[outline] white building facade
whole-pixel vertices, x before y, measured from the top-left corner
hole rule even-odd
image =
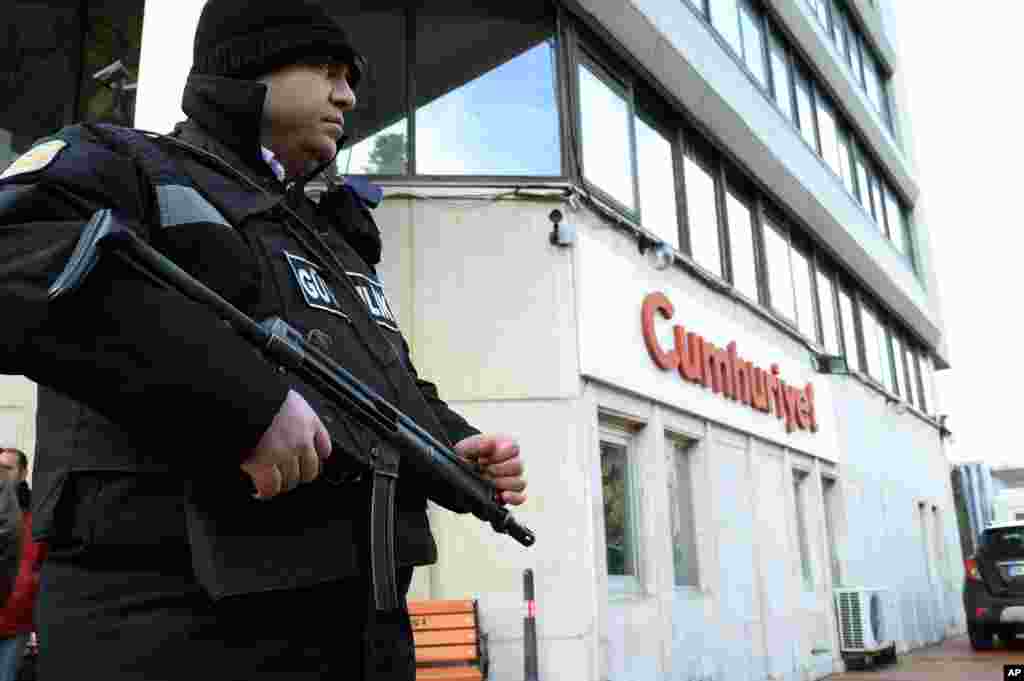
[[[441,561],[415,576],[413,598],[477,598],[496,680],[521,678],[523,666],[522,571],[531,567],[536,581],[542,679],[725,681],[818,679],[842,667],[832,588],[858,586],[889,589],[900,653],[964,631],[960,592],[963,574],[940,403],[932,376],[948,359],[896,42],[894,0],[600,0],[416,3],[333,3],[372,68],[349,123],[355,141],[339,156],[338,174],[367,174],[386,191],[375,216],[385,238],[381,275],[421,375],[437,382],[443,397],[480,429],[517,435],[528,467],[529,502],[516,513],[539,537],[527,551],[472,519],[431,510]],[[131,108],[83,91],[61,122],[133,112],[138,127],[167,131],[175,119],[201,1],[135,1],[119,53],[139,87]],[[1,436],[32,448],[31,385],[21,380],[3,394],[19,415]],[[47,132],[0,116],[0,138],[18,154],[17,141]],[[843,357],[850,373],[821,372]],[[87,3],[101,13],[118,3]]]

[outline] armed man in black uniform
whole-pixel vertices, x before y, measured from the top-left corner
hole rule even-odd
[[[120,128],[80,125],[42,141],[0,175],[0,302],[6,328],[0,338],[0,372],[26,375],[39,384],[34,535],[49,545],[38,609],[41,681],[83,677],[110,680],[246,679],[414,679],[412,640],[405,599],[414,566],[435,562],[436,548],[426,516],[427,498],[459,513],[460,499],[437,492],[424,472],[404,466],[397,486],[395,542],[400,607],[385,613],[374,607],[368,575],[369,489],[365,478],[346,469],[346,452],[373,451],[380,443],[371,431],[314,401],[305,388],[282,374],[207,308],[183,298],[116,259],[102,259],[74,295],[49,302],[46,291],[71,257],[84,226],[99,209],[113,208],[137,235],[255,319],[278,316],[300,329],[354,375],[476,466],[493,482],[505,504],[523,504],[525,485],[518,446],[511,437],[481,434],[445,405],[434,386],[418,377],[375,270],[381,242],[364,195],[345,187],[330,191],[317,205],[305,197],[304,186],[334,159],[365,63],[343,30],[317,2],[252,3],[241,0],[209,0],[200,19],[182,108],[188,117],[168,139],[139,136]],[[323,419],[341,420],[346,437],[330,439]]]

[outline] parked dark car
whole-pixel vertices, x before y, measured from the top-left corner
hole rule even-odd
[[[1005,643],[1014,640],[1018,634],[1024,633],[1024,521],[991,526],[981,533],[977,554],[965,560],[964,605],[970,642],[975,650],[987,650],[993,648],[996,635]]]

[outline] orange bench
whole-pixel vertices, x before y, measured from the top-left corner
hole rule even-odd
[[[409,602],[409,611],[414,637],[417,672],[416,681],[482,681],[486,679],[488,663],[486,637],[480,630],[476,600],[428,600]]]

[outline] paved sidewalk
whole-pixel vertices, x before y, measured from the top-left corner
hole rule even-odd
[[[1024,640],[1019,640],[1011,651],[1000,645],[996,650],[988,652],[974,652],[965,636],[948,640],[942,644],[914,651],[905,655],[900,655],[897,664],[877,667],[869,670],[829,675],[826,681],[1003,681],[1003,666],[1007,664],[1024,664]]]

